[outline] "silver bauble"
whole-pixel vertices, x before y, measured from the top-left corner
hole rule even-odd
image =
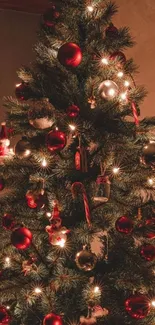
[[[103,98],[104,98],[108,100],[111,100],[118,96],[119,90],[119,89],[116,83],[111,80],[106,80],[102,82],[99,86],[98,91],[99,89],[99,93],[102,99]]]

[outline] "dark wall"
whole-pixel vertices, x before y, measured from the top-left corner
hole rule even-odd
[[[34,54],[32,48],[36,40],[36,32],[39,18],[35,15],[31,14],[18,13],[9,11],[0,11],[0,38],[1,42],[0,55],[0,106],[1,108],[0,119],[1,122],[4,118],[4,110],[2,107],[2,97],[8,95],[14,95],[14,91],[15,85],[19,80],[16,74],[17,69],[23,65],[28,64],[33,58]]]
[[[126,25],[130,27],[133,36],[138,44],[126,54],[128,57],[132,56],[140,67],[139,71],[140,71],[136,78],[137,83],[145,85],[149,92],[148,96],[141,108],[141,116],[150,115],[155,115],[154,103],[155,85],[155,40],[155,11],[154,0],[141,0],[143,1],[132,0],[128,1],[124,0],[117,0],[117,4],[119,5],[119,13],[116,17],[115,21],[118,26],[122,26]],[[12,11],[0,11],[0,38],[1,42],[0,57],[0,104],[1,106],[0,121],[4,120],[4,109],[2,109],[2,97],[6,95],[14,95],[14,88],[17,81],[16,71],[21,65],[28,64],[32,60],[33,56],[32,48],[36,40],[36,32],[40,16]]]

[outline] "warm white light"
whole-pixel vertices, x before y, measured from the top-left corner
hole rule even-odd
[[[10,267],[11,263],[11,261],[10,257],[6,257],[5,260],[5,267]]]
[[[93,12],[94,9],[93,6],[87,6],[87,10],[90,12]]]
[[[34,293],[39,294],[43,293],[42,292],[41,288],[37,287],[34,289]]]
[[[130,86],[130,82],[127,80],[125,80],[124,85],[125,87],[129,87]]]
[[[50,218],[52,214],[50,213],[52,212],[47,212],[46,215],[49,219]]]
[[[41,163],[42,167],[47,167],[47,162],[45,158],[44,158]]]
[[[16,84],[16,88],[20,87],[22,83],[18,83],[20,84]]]
[[[117,74],[118,77],[121,78],[123,77],[124,73],[121,71],[120,70]]]
[[[127,98],[127,93],[125,92],[120,94],[120,99],[122,100],[126,100]]]
[[[93,291],[95,292],[93,293],[100,293],[100,288],[97,286],[95,286]]]
[[[114,97],[116,93],[115,90],[116,89],[110,88],[108,91],[108,93],[110,97]]]
[[[62,238],[59,242],[58,245],[59,246],[63,248],[65,245],[66,240]]]
[[[151,178],[148,179],[148,183],[151,187],[154,183],[154,180]]]
[[[58,127],[56,127],[55,130],[58,131]]]
[[[69,127],[71,131],[75,131],[76,127],[75,125],[69,124]]]
[[[112,171],[113,171],[113,175],[114,173],[115,175],[119,173],[120,168],[118,167],[114,167]]]
[[[26,157],[30,155],[31,151],[28,149],[27,149],[24,154]]]
[[[109,64],[108,58],[105,58],[105,57],[101,59],[102,64],[107,65]]]
[[[10,308],[10,306],[6,306],[6,309],[9,310]]]
[[[155,300],[152,300],[151,304],[154,308],[155,306]]]

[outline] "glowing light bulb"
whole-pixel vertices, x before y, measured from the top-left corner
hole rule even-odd
[[[155,307],[155,300],[152,300],[151,303],[152,306]]]
[[[5,260],[5,267],[10,267],[11,263],[11,261],[10,257],[6,257]]]
[[[87,10],[90,12],[93,12],[94,9],[93,6],[89,5],[91,6],[87,6]]]
[[[13,148],[10,148],[9,151],[10,155],[14,155],[14,152]]]
[[[31,151],[28,149],[27,149],[24,154],[26,157],[30,155]]]
[[[10,308],[10,306],[6,306],[6,309],[9,310]]]
[[[58,131],[58,127],[56,127],[55,130]]]
[[[46,215],[49,219],[52,215],[51,212],[47,212]]]
[[[34,293],[37,294],[41,294],[42,292],[41,288],[37,287],[34,289]]]
[[[123,77],[124,73],[121,71],[120,70],[117,74],[118,77],[121,78]]]
[[[113,171],[113,174],[117,175],[119,172],[120,168],[118,167],[114,167],[112,171]]]
[[[124,85],[125,87],[129,87],[130,86],[130,82],[127,80],[125,80]]]
[[[62,238],[59,242],[58,246],[62,247],[62,249],[65,245],[66,240]]]
[[[75,125],[71,124],[69,124],[69,127],[71,131],[75,131],[76,127]]]
[[[125,92],[120,94],[120,99],[124,101],[125,100],[127,100],[127,93]]]
[[[16,83],[16,88],[20,87],[22,83],[18,83],[17,85]]]
[[[95,286],[93,291],[95,292],[93,293],[98,293],[96,294],[100,293],[100,288],[97,286]]]
[[[102,64],[107,65],[109,64],[108,58],[105,58],[105,57],[101,59]]]
[[[148,183],[151,187],[154,183],[154,180],[151,178],[148,179]]]
[[[44,158],[41,163],[42,167],[47,167],[47,162],[45,158]]]

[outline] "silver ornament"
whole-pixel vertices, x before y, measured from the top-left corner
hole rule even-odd
[[[99,93],[102,99],[103,98],[104,98],[108,100],[111,100],[118,96],[119,90],[119,89],[116,83],[111,80],[106,80],[102,82],[99,86],[98,91],[99,89]]]

